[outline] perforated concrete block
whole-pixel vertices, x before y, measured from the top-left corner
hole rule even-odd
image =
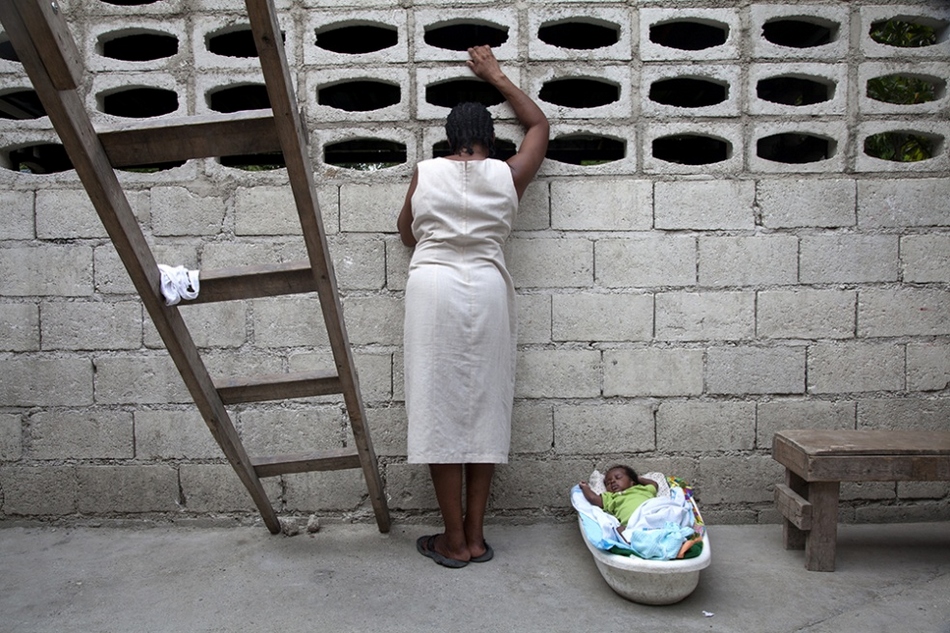
[[[699,265],[698,270],[699,284],[703,286],[748,286],[778,284],[784,285],[796,283],[798,275],[798,237],[787,235],[761,235],[729,237],[699,236],[698,244]]]
[[[752,138],[747,148],[748,164],[754,171],[769,173],[826,173],[843,171],[846,164],[847,154],[847,124],[843,121],[799,122],[757,122],[753,125]],[[788,140],[780,143],[786,147],[782,156],[768,157],[767,148],[771,138],[788,134]],[[798,156],[784,155],[794,151]],[[806,143],[815,143],[815,147],[809,147]],[[803,139],[803,137],[810,137],[815,140]]]
[[[351,68],[340,69],[336,68],[323,69],[307,72],[306,79],[305,94],[298,95],[298,99],[306,101],[308,111],[311,117],[321,123],[329,122],[348,123],[359,121],[396,121],[403,122],[410,118],[411,84],[409,70],[402,68],[373,67],[360,65],[358,71]],[[398,88],[399,100],[393,104],[370,110],[356,110],[324,105],[330,100],[320,97],[320,90],[342,86],[346,87],[347,82],[364,82],[369,81],[382,83]],[[362,86],[355,86],[349,89],[356,95],[369,89]],[[359,107],[367,107],[358,103]]]
[[[177,108],[173,110],[154,117],[148,117],[152,121],[164,118],[182,117],[189,113],[188,94],[187,84],[174,74],[163,71],[148,71],[98,73],[92,77],[92,86],[85,98],[86,107],[94,124],[104,126],[120,126],[136,119],[126,116],[107,114],[104,108],[104,98],[109,95],[133,89],[144,88],[171,91],[177,95]]]
[[[859,294],[858,311],[858,337],[915,336],[939,336],[950,334],[950,291],[940,288],[902,288],[900,289],[869,289]]]
[[[644,288],[668,286],[687,286],[696,283],[697,247],[695,237],[649,233],[619,239],[615,238],[599,239],[595,244],[596,283],[608,287],[639,287]]]
[[[197,73],[194,80],[195,86],[194,113],[201,115],[215,115],[225,114],[235,110],[244,113],[251,113],[264,117],[272,116],[271,110],[263,107],[254,110],[248,109],[244,102],[237,100],[226,104],[218,110],[212,109],[212,96],[236,87],[257,86],[262,92],[264,88],[264,80],[259,67],[252,69],[211,69]],[[295,92],[299,92],[296,73],[291,73],[289,77]],[[302,104],[306,102],[303,95],[297,94],[298,101]]]
[[[451,107],[431,103],[427,94],[427,88],[448,82],[463,81],[476,83],[481,82],[465,65],[463,61],[449,66],[441,65],[437,67],[416,67],[415,72],[416,96],[416,118],[424,120],[437,120],[439,125],[443,125],[446,118],[451,111]],[[503,68],[506,75],[513,83],[531,96],[536,97],[530,93],[531,89],[518,67],[509,65]],[[487,107],[495,120],[501,119],[506,120],[515,118],[514,112],[505,101]]]
[[[519,45],[519,23],[517,11],[511,9],[489,5],[482,8],[461,8],[452,6],[436,7],[417,7],[413,13],[414,23],[414,51],[413,60],[418,61],[453,61],[463,65],[468,58],[467,51],[448,50],[427,43],[427,33],[441,27],[462,24],[474,24],[507,32],[507,38],[499,45],[493,47],[493,54],[501,61],[517,58]]]
[[[83,51],[85,67],[91,71],[137,71],[143,69],[173,71],[189,62],[190,52],[187,23],[183,18],[124,16],[123,17],[89,22],[86,27],[87,32],[83,42]],[[177,52],[166,57],[145,61],[127,60],[106,56],[104,50],[110,42],[132,35],[144,35],[142,34],[168,36],[177,39]],[[142,44],[136,44],[137,49]]]
[[[704,388],[704,351],[699,349],[655,348],[624,350],[605,350],[604,355],[604,397],[667,397],[700,395]]]
[[[150,15],[157,14],[165,16],[169,13],[178,14],[187,8],[196,8],[194,0],[165,0],[160,3],[152,3],[140,5],[126,5],[103,2],[86,3],[84,7],[91,15],[100,16],[118,16],[130,18],[138,17],[142,15]],[[199,0],[203,2],[209,2],[214,0]],[[287,0],[277,0],[282,3]]]
[[[748,92],[748,112],[754,115],[812,116],[823,115],[845,115],[847,110],[849,89],[847,64],[841,63],[754,63],[749,65]],[[793,80],[805,80],[825,85],[827,89],[827,99],[817,103],[801,104],[776,103],[760,97],[759,83],[778,78],[789,78]]]
[[[253,70],[261,75],[261,63],[258,55],[244,56],[228,55],[212,51],[211,40],[216,37],[249,30],[250,23],[244,6],[229,6],[228,9],[198,14],[191,23],[191,39],[193,47],[193,57],[196,70],[203,72],[208,69]],[[297,33],[292,15],[287,11],[277,10],[277,18],[280,30],[284,40],[283,45],[288,64],[292,68],[297,65]],[[234,14],[226,11],[238,9]]]
[[[309,11],[303,26],[304,35],[302,36],[303,60],[306,65],[318,65],[347,66],[367,64],[373,65],[408,62],[409,57],[408,12],[400,8],[362,8],[355,16],[352,9],[339,9],[329,3],[319,2]],[[320,34],[353,26],[363,27],[368,26],[385,29],[395,35],[396,42],[387,46],[380,40],[373,41],[372,38],[360,42],[360,49],[369,52],[351,53],[337,52],[318,45]]]
[[[416,137],[411,130],[399,127],[386,126],[348,127],[342,128],[322,129],[314,131],[311,141],[313,148],[315,180],[342,178],[349,181],[364,181],[379,183],[404,178],[407,184],[414,167],[414,157],[419,156]],[[405,148],[406,161],[390,166],[386,160],[375,163],[362,163],[363,169],[347,166],[341,166],[327,162],[327,147],[342,142],[368,140],[385,142],[387,148],[391,145]]]
[[[729,122],[721,122],[714,127],[698,122],[667,122],[663,120],[648,120],[644,126],[642,146],[644,171],[652,175],[680,174],[701,175],[724,175],[740,173],[743,167],[743,136],[741,127],[737,124]],[[678,137],[700,137],[713,139],[724,144],[722,158],[708,163],[696,164],[696,153],[686,153],[676,156],[671,160],[656,156],[655,143],[659,140]]]
[[[801,237],[800,254],[800,281],[807,284],[822,283],[859,283],[896,281],[898,277],[898,255],[899,237],[894,235],[830,234],[828,235],[809,235]]]
[[[753,57],[758,58],[839,60],[847,56],[851,29],[849,7],[843,6],[797,4],[783,3],[770,5],[766,4],[754,4],[750,10],[750,39]],[[768,23],[785,20],[793,20],[830,27],[833,33],[828,43],[802,47],[777,44],[766,39],[763,33],[763,27]]]
[[[638,136],[632,127],[598,122],[570,122],[558,123],[551,124],[548,157],[542,164],[538,173],[539,177],[556,176],[592,176],[626,174],[631,174],[636,171],[638,162]],[[558,158],[558,143],[566,143],[574,144],[588,142],[592,145],[588,158],[574,163]],[[612,150],[605,151],[604,140],[617,146],[621,155],[615,156]]]
[[[565,455],[589,454],[600,455],[611,453],[645,452],[655,449],[653,410],[650,404],[631,403],[620,404],[569,405],[557,408],[554,414],[554,446],[557,453]]]
[[[596,62],[602,60],[630,60],[632,56],[631,33],[635,32],[634,27],[635,13],[620,8],[583,6],[556,6],[529,6],[528,15],[528,57],[533,60],[576,60],[580,59],[590,62]],[[576,48],[556,45],[545,41],[539,35],[539,30],[548,27],[566,26],[572,24],[589,25],[615,31],[616,35],[616,42],[601,45],[594,48]]]
[[[653,189],[651,182],[643,180],[620,179],[580,181],[551,181],[551,228],[563,230],[610,230],[615,231],[648,230],[652,225]]]
[[[592,66],[561,63],[551,67],[536,67],[529,74],[529,88],[525,91],[536,98],[536,103],[549,118],[562,119],[578,119],[626,118],[632,115],[632,97],[634,82],[632,76],[633,72],[629,65],[617,66]],[[609,85],[617,89],[617,99],[609,103],[587,107],[573,107],[569,105],[558,104],[545,99],[545,86],[563,80],[587,80]],[[556,98],[572,101],[576,95],[572,90]],[[582,85],[579,90],[585,90]]]
[[[900,244],[902,277],[905,282],[918,283],[945,283],[950,282],[950,235],[946,234],[910,235],[902,237]]]
[[[857,223],[856,208],[857,189],[855,180],[843,179],[838,180],[810,179],[768,178],[756,182],[756,201],[762,225],[769,228],[820,227],[842,227],[853,226]]]
[[[657,181],[654,186],[655,214],[655,229],[690,229],[707,230],[754,229],[754,183],[734,180],[705,180],[699,181],[682,180],[678,181]]]
[[[742,340],[754,338],[755,316],[754,312],[755,292],[665,292],[656,294],[656,339],[662,341]]]
[[[904,388],[904,346],[899,344],[858,341],[834,344],[820,343],[808,347],[807,373],[808,392],[812,394],[896,391]]]
[[[643,8],[639,10],[639,56],[645,61],[698,61],[731,60],[739,57],[742,30],[739,11],[733,8],[704,8],[687,6],[672,6],[661,8]],[[699,50],[686,50],[660,44],[651,40],[651,28],[685,20],[727,30],[723,44]]]
[[[889,178],[858,180],[858,225],[863,228],[880,227],[928,226],[950,226],[950,180],[942,178],[899,179]]]
[[[806,350],[803,345],[764,348],[748,346],[736,347],[712,347],[706,351],[706,392],[716,394],[803,394],[805,389],[805,366]]]
[[[896,55],[914,59],[933,59],[950,55],[950,35],[947,31],[947,27],[950,23],[945,6],[938,2],[930,5],[925,3],[877,6],[862,6],[858,11],[861,37],[860,44],[860,51],[868,57],[892,57]],[[869,35],[876,22],[895,20],[934,27],[937,33],[937,41],[934,45],[914,47],[896,47],[878,42]]]
[[[577,294],[553,294],[553,308],[552,338],[556,341],[641,341],[651,339],[653,330],[653,295],[633,294],[617,294],[579,293]]]
[[[950,169],[950,153],[946,150],[950,132],[950,124],[946,121],[931,121],[924,119],[918,119],[911,122],[894,119],[887,121],[868,121],[859,124],[856,136],[857,146],[855,169],[860,172],[880,172],[903,173],[943,171]],[[901,162],[894,160],[888,160],[869,155],[866,150],[868,137],[885,133],[909,134],[923,139],[930,150],[931,157],[924,160]]]
[[[945,113],[950,103],[950,93],[947,89],[946,62],[888,60],[884,61],[863,62],[858,68],[858,108],[862,113],[901,116],[913,116]],[[870,80],[893,75],[907,76],[921,79],[935,84],[935,100],[912,104],[891,103],[874,99],[868,96]]]
[[[854,337],[856,325],[855,320],[856,292],[852,290],[832,290],[797,288],[788,290],[780,289],[760,291],[757,296],[756,317],[756,332],[759,337],[771,339],[838,339]]]
[[[690,117],[734,117],[739,115],[742,90],[739,67],[734,64],[726,65],[706,63],[695,63],[687,66],[667,64],[653,64],[643,67],[640,78],[639,103],[644,116],[667,118]],[[722,86],[725,92],[724,99],[720,102],[709,105],[693,106],[691,100],[697,90],[686,90],[681,96],[683,102],[691,105],[672,105],[653,100],[655,83],[681,79],[699,80]]]

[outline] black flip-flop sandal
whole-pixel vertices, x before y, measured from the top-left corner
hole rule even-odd
[[[440,565],[449,568],[461,568],[468,565],[468,561],[459,560],[446,557],[438,553],[434,548],[434,542],[437,535],[419,537],[416,542],[417,551],[423,555],[431,559]]]

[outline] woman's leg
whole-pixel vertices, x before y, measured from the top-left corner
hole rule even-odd
[[[461,464],[429,464],[430,472],[444,525],[444,534],[434,542],[434,548],[439,554],[453,559],[468,561],[470,558],[464,525],[462,502],[463,468]]]
[[[471,463],[465,465],[466,483],[466,509],[464,521],[464,534],[468,549],[471,557],[481,556],[486,551],[483,531],[485,514],[490,492],[494,469],[494,464],[488,463]]]

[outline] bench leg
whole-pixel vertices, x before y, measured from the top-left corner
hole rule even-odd
[[[838,506],[840,487],[840,482],[810,482],[807,486],[807,497],[812,506],[812,529],[807,534],[805,540],[805,568],[811,571],[834,571],[838,516]]]
[[[783,521],[783,545],[786,550],[800,550],[805,549],[806,537],[806,532],[795,526],[792,522],[785,518]],[[807,483],[800,477],[787,468],[785,478],[786,484],[796,493],[807,499]]]

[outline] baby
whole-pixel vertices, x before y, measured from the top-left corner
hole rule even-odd
[[[608,470],[604,477],[604,483],[607,491],[600,495],[593,492],[587,482],[580,482],[579,486],[586,499],[593,505],[600,507],[617,518],[624,526],[639,506],[647,500],[656,496],[658,486],[655,481],[641,477],[630,467],[625,465],[615,465]]]

